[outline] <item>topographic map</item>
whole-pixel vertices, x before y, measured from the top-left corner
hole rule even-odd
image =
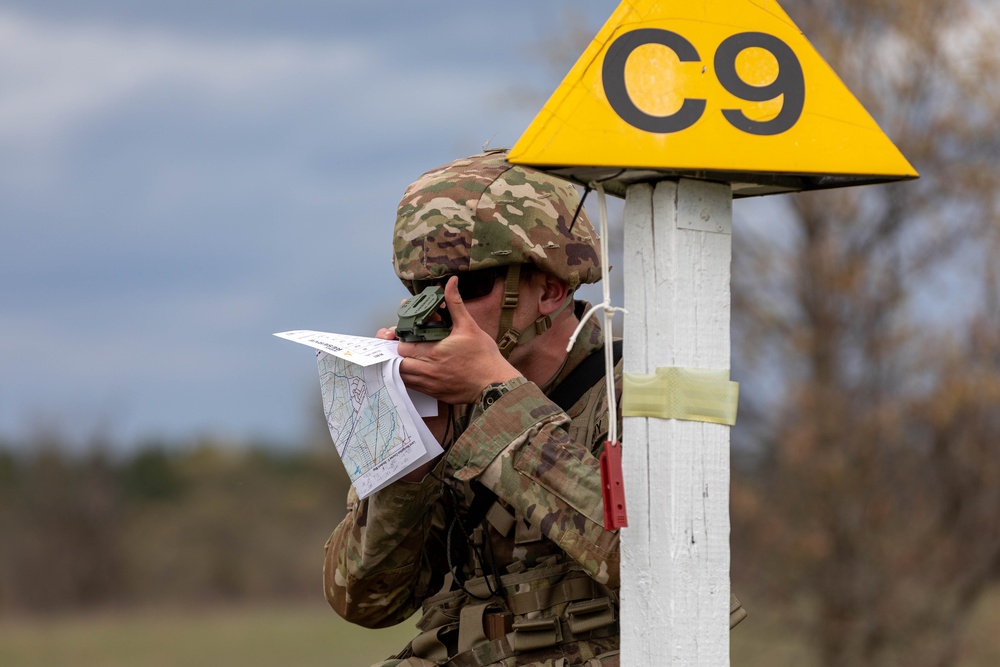
[[[404,418],[397,408],[398,398],[392,397],[393,388],[385,384],[382,371],[388,364],[364,367],[325,353],[320,352],[317,357],[324,408],[333,441],[359,496],[363,497],[394,477],[424,452],[412,420]]]
[[[388,484],[441,453],[441,448],[423,423],[422,416],[434,414],[436,402],[423,395],[408,393],[399,377],[398,368],[401,359],[395,351],[395,342],[311,331],[292,331],[274,335],[315,348],[324,409],[333,441],[359,497],[363,498]]]

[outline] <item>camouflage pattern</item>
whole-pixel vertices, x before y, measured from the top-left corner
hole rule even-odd
[[[599,238],[582,208],[578,191],[566,181],[532,169],[508,164],[505,149],[495,149],[436,168],[426,173],[408,188],[398,207],[393,246],[395,272],[409,289],[411,280],[426,280],[457,273],[514,264],[531,264],[562,279],[573,289],[582,283],[592,283],[601,279]]]
[[[449,498],[457,496],[459,517],[467,511],[472,495],[470,484],[474,479],[498,495],[498,506],[514,518],[514,528],[503,534],[491,521],[488,530],[473,530],[472,542],[489,541],[498,571],[503,575],[505,609],[515,608],[508,595],[557,584],[562,578],[581,577],[616,605],[619,582],[619,534],[603,529],[602,497],[598,459],[608,433],[608,412],[603,377],[566,412],[550,401],[538,386],[521,378],[511,383],[512,389],[485,412],[477,406],[461,415],[462,427],[433,472],[420,483],[397,482],[361,501],[351,492],[348,513],[327,543],[324,576],[325,593],[332,607],[346,620],[368,627],[384,627],[403,622],[425,603],[422,630],[450,622],[456,626],[459,613],[465,605],[480,603],[458,590],[439,598],[449,569],[446,553]],[[617,664],[618,633],[616,624],[590,637],[509,656],[496,641],[479,644],[474,661],[467,650],[453,664],[551,666],[563,657],[567,665]],[[586,323],[554,386],[604,343],[599,323],[593,318]],[[405,651],[380,666],[442,665],[441,656],[413,655]],[[528,618],[562,618],[568,609],[565,602],[524,614]],[[466,558],[462,571],[467,578],[483,576],[475,558]],[[614,369],[620,402],[621,363]],[[577,302],[578,315],[588,305]],[[453,539],[466,540],[459,532]]]

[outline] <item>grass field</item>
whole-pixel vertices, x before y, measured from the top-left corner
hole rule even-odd
[[[414,627],[408,624],[390,629],[375,631],[353,626],[339,619],[328,606],[309,606],[102,613],[46,619],[0,619],[0,667],[339,667],[366,666],[393,653],[414,635]]]
[[[109,612],[74,616],[30,619],[0,618],[0,667],[365,667],[397,650],[415,633],[411,624],[375,631],[354,627],[339,619],[328,607],[319,604],[281,607]],[[800,667],[816,663],[806,644],[789,632],[779,619],[751,606],[751,617],[732,632],[732,666],[761,667]],[[966,629],[965,651],[955,667],[994,667],[1000,663],[1000,593],[987,596]]]

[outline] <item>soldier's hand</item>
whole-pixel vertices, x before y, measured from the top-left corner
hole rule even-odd
[[[376,337],[380,339],[389,340],[397,340],[395,332],[396,327],[394,326],[392,327],[379,329],[376,333]]]
[[[396,326],[385,328],[380,328],[376,333],[376,338],[387,340],[397,340],[396,331]],[[400,306],[405,303],[407,299],[400,299]]]
[[[445,302],[452,318],[451,334],[441,341],[430,343],[399,343],[398,352],[404,359],[400,367],[400,375],[407,386],[449,404],[468,404],[477,402],[483,390],[488,384],[505,381],[521,375],[500,353],[492,336],[481,329],[465,306],[458,291],[458,277],[451,277],[445,287]]]

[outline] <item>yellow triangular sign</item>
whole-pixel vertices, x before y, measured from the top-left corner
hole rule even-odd
[[[687,175],[731,182],[736,196],[892,181],[918,177],[914,169],[774,0],[624,0],[510,152],[510,162],[538,166],[582,182],[608,178],[620,186],[634,180]]]

